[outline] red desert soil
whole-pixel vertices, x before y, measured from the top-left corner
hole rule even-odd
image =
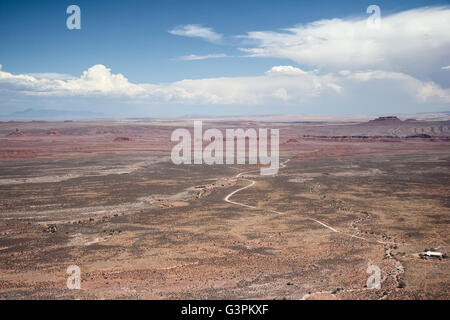
[[[170,160],[172,130],[183,127],[192,130],[192,122],[152,120],[0,123],[0,299],[43,298],[57,299],[80,298],[221,299],[225,298],[314,299],[448,299],[450,290],[449,259],[424,260],[418,255],[428,247],[448,254],[450,160],[449,121],[404,121],[388,118],[368,123],[303,123],[239,121],[204,122],[204,128],[280,128],[280,168],[276,176],[259,176],[258,166],[226,165],[173,165]],[[81,270],[81,290],[68,290],[66,268],[77,264]],[[381,289],[367,289],[367,267],[374,264],[381,269]]]

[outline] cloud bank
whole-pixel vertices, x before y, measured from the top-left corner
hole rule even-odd
[[[30,96],[51,96],[62,97],[66,96],[99,97],[117,97],[126,98],[130,102],[150,104],[173,103],[177,104],[230,105],[260,105],[271,104],[300,105],[314,102],[319,103],[326,100],[334,100],[345,97],[356,99],[366,99],[379,100],[380,92],[394,91],[406,101],[413,101],[417,103],[450,103],[450,90],[442,88],[434,82],[420,80],[404,73],[381,71],[354,71],[346,70],[335,73],[320,73],[316,70],[308,72],[292,66],[275,66],[261,75],[250,77],[224,77],[193,80],[189,79],[165,84],[136,84],[129,81],[124,75],[112,73],[110,69],[102,65],[95,65],[82,73],[79,77],[66,80],[47,78],[38,78],[30,75],[9,73],[0,69],[0,90]]]
[[[248,44],[239,49],[252,57],[271,57],[289,59],[299,64],[331,71],[350,70],[380,69],[401,72],[424,78],[434,70],[438,70],[444,65],[448,65],[450,48],[450,7],[435,7],[410,10],[387,16],[382,16],[380,29],[372,29],[367,26],[367,17],[348,19],[334,19],[322,20],[277,31],[253,31],[239,37]]]

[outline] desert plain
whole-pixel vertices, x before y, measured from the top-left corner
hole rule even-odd
[[[280,170],[275,176],[261,176],[256,165],[174,165],[171,160],[171,133],[177,128],[192,129],[192,121],[184,119],[161,120],[153,119],[5,122],[0,123],[0,299],[450,299],[449,225],[450,219],[450,120],[400,120],[394,117],[365,122],[234,120],[204,120],[204,128],[277,128],[280,132]],[[67,267],[77,265],[81,272],[81,290],[70,290],[67,286]],[[369,288],[366,282],[372,274],[369,265],[380,269],[380,288]],[[441,252],[444,257],[427,259],[421,253],[429,250]]]

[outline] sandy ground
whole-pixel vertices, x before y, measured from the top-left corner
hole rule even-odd
[[[68,299],[72,298],[117,299],[250,299],[449,299],[450,271],[448,259],[422,260],[417,254],[430,247],[448,254],[450,158],[447,122],[384,125],[350,124],[229,123],[211,124],[220,127],[280,127],[281,161],[289,160],[276,176],[261,176],[253,165],[173,165],[169,158],[171,148],[170,135],[175,126],[190,126],[183,122],[121,122],[43,123],[4,123],[0,126],[0,205],[0,299]],[[81,269],[81,290],[67,290],[67,268],[75,264]],[[371,264],[381,269],[381,289],[367,289],[368,268]],[[434,133],[433,138],[406,138],[409,134]],[[17,126],[25,134],[8,136]],[[237,189],[242,189],[229,197],[231,203],[223,200]]]

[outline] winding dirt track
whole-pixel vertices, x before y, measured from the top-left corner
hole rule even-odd
[[[259,208],[258,207],[242,203],[230,200],[228,199],[237,193],[241,191],[249,188],[256,184],[256,180],[242,179],[250,182],[250,184],[240,188],[228,194],[224,199],[224,201],[232,204],[252,209],[259,210],[263,210],[274,213],[282,215],[288,213],[284,212],[280,212],[275,210]],[[372,240],[361,237],[354,234],[350,234],[340,231],[325,223],[319,220],[309,217],[306,218],[325,227],[333,232],[338,233],[354,238],[369,242],[373,242],[384,245],[393,244],[379,240]],[[241,175],[260,171],[258,170],[253,170],[251,171],[243,172],[236,175],[235,178],[240,178]],[[290,159],[288,159],[280,164],[281,168],[286,168],[286,163],[290,161]]]
[[[306,217],[306,218],[319,224],[323,227],[336,233],[346,236],[364,241],[368,243],[372,243],[378,245],[382,245],[384,248],[386,253],[390,255],[390,246],[398,244],[394,242],[387,242],[376,239],[375,240],[369,239],[359,236],[355,234],[350,234],[336,229],[319,220],[310,217]],[[251,183],[243,187],[235,190],[227,195],[224,199],[224,201],[239,206],[256,210],[263,210],[275,213],[279,215],[284,215],[288,213],[282,212],[274,210],[268,209],[259,208],[251,205],[230,200],[230,197],[241,191],[249,188],[255,185],[257,181],[243,178],[243,180],[249,181]],[[398,277],[399,273],[403,273],[404,271],[403,267],[400,262],[396,260],[397,269],[397,273],[393,275],[394,279],[398,282]],[[241,172],[234,177],[238,179],[244,174],[253,173],[259,170],[253,170],[251,171]],[[371,288],[362,288],[364,289],[346,290],[344,291],[349,292],[355,292],[367,290],[371,290]],[[280,164],[281,168],[285,168],[287,163],[291,159],[288,159]],[[305,300],[314,294],[308,294],[307,294],[302,297],[302,300]],[[315,292],[315,294],[320,293],[329,293],[331,292]],[[382,282],[387,278],[385,277]]]
[[[362,237],[355,234],[349,234],[345,232],[340,231],[325,223],[316,219],[309,217],[305,217],[314,222],[319,224],[323,227],[328,229],[335,233],[341,234],[349,237],[358,239],[364,241],[368,243],[372,243],[378,245],[382,245],[386,251],[386,246],[397,244],[394,242],[386,242],[379,240],[373,240]],[[250,182],[251,183],[234,191],[228,194],[224,199],[225,202],[236,205],[256,210],[263,210],[281,215],[288,214],[285,212],[280,212],[275,210],[259,208],[258,207],[230,200],[228,199],[240,191],[250,188],[255,185],[257,181],[244,178],[242,179]],[[400,262],[396,260],[397,268],[398,272],[399,273],[393,275],[394,279],[398,282],[398,274],[403,272],[403,267]],[[301,300],[305,300],[315,294],[322,293],[331,293],[327,291],[322,292],[316,292],[312,294],[305,294]],[[251,171],[243,172],[236,175],[235,178],[239,179],[242,175],[259,171],[260,170],[253,170]],[[349,292],[355,292],[367,290],[371,290],[371,288],[362,288],[364,289],[346,290],[344,291]],[[281,168],[285,168],[287,163],[290,159],[289,159],[281,163],[280,162]],[[390,252],[388,248],[386,252]],[[387,278],[385,277],[382,282]]]

